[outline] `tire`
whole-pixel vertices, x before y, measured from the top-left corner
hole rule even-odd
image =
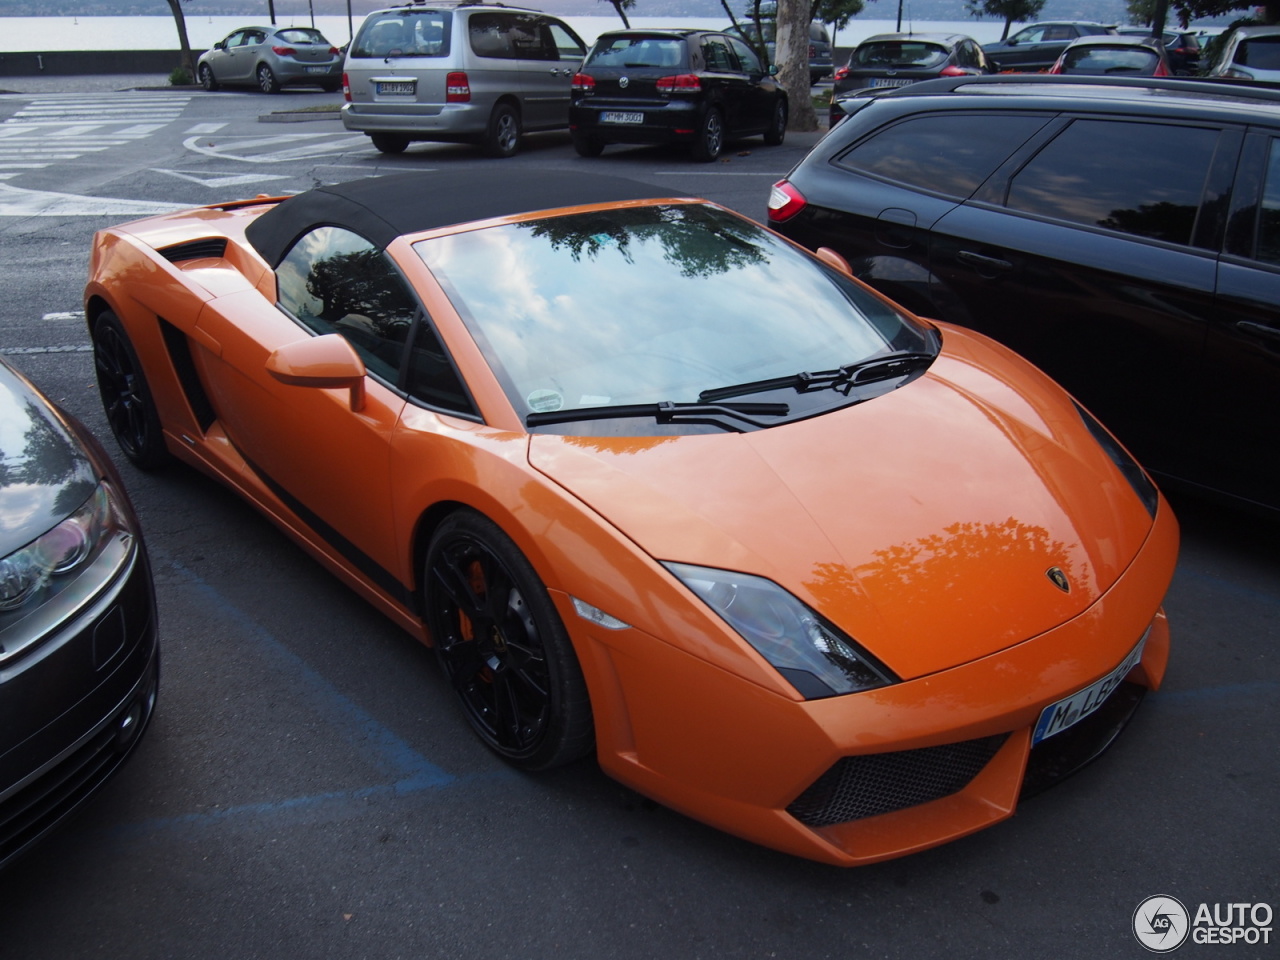
[[[779,98],[775,106],[773,118],[769,128],[764,135],[764,141],[766,145],[777,146],[784,142],[789,113],[788,103],[785,98]]]
[[[277,94],[280,90],[280,86],[270,66],[264,63],[258,66],[256,73],[257,82],[260,90],[266,94]]]
[[[713,107],[708,109],[703,119],[692,147],[692,154],[694,159],[699,162],[710,162],[715,160],[720,154],[723,149],[724,141],[724,128],[722,116],[718,108]]]
[[[213,92],[218,90],[220,86],[211,68],[208,64],[202,64],[199,69],[199,81],[206,92]]]
[[[100,314],[93,328],[94,362],[99,391],[110,429],[121,449],[129,460],[143,470],[155,470],[169,463],[171,458],[164,441],[160,418],[138,357],[118,317],[110,311]]]
[[[584,135],[574,134],[572,138],[573,146],[578,155],[585,158],[599,157],[603,151],[606,143],[598,139]]]
[[[381,153],[392,155],[403,153],[407,148],[410,142],[408,138],[397,134],[375,133],[370,135],[373,146]]]
[[[424,576],[428,625],[439,660],[471,727],[489,747],[513,765],[528,771],[549,769],[583,757],[594,747],[594,733],[590,704],[580,666],[559,615],[532,566],[508,536],[490,519],[464,508],[446,518],[432,536],[427,553]]]
[[[520,118],[514,107],[507,103],[499,103],[494,107],[482,144],[483,151],[487,156],[497,158],[510,158],[519,150],[521,136]]]

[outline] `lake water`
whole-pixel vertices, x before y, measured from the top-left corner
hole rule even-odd
[[[179,45],[175,23],[171,16],[145,16],[141,17],[72,17],[50,18],[0,17],[0,53],[115,50],[158,50],[177,49]],[[192,48],[201,51],[241,26],[267,22],[267,18],[186,15],[187,34]],[[903,31],[914,28],[917,32],[952,32],[968,34],[982,43],[999,41],[1004,22],[968,20],[957,22],[917,21],[903,24]],[[832,38],[836,45],[849,48],[872,34],[895,31],[895,20],[856,19]],[[601,32],[622,27],[618,17],[566,17],[562,18],[589,43]],[[723,27],[725,18],[671,18],[629,17],[634,27]],[[340,46],[351,38],[346,16],[316,16],[314,22],[330,41]],[[310,16],[276,17],[279,25],[311,26]],[[351,23],[357,30],[363,17],[358,15]]]

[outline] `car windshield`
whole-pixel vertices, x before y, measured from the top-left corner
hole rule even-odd
[[[1083,46],[1068,49],[1064,57],[1062,71],[1070,73],[1112,75],[1135,74],[1148,74],[1154,71],[1159,58],[1155,50],[1131,47]]]
[[[584,67],[622,67],[629,68],[648,67],[672,68],[683,66],[685,42],[677,38],[621,36],[600,38],[587,57]]]
[[[354,58],[417,57],[442,57],[448,55],[450,47],[452,16],[451,11],[437,10],[397,10],[370,15],[363,23],[350,49],[350,56]]]
[[[931,67],[945,62],[949,54],[946,48],[936,44],[913,41],[878,41],[865,43],[859,46],[852,55],[849,67],[872,68],[909,67]]]
[[[708,204],[671,204],[612,209],[483,228],[420,241],[414,248],[442,285],[522,418],[532,413],[628,404],[693,403],[716,388],[850,365],[890,351],[931,351],[932,334],[857,284],[755,224]],[[823,410],[843,399],[831,389]],[[619,428],[652,434],[652,424]]]

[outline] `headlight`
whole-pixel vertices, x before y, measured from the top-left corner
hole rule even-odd
[[[1086,427],[1134,489],[1151,517],[1155,517],[1160,496],[1155,486],[1140,466],[1102,425],[1090,414],[1077,404],[1074,405]]]
[[[42,602],[57,592],[96,557],[104,542],[124,526],[122,514],[106,484],[99,484],[93,494],[75,513],[31,543],[0,560],[0,614],[16,611],[28,604]]]
[[[770,580],[746,574],[676,563],[665,563],[666,568],[703,600],[771,664],[805,699],[817,699],[875,688],[899,681],[890,671],[827,620]]]

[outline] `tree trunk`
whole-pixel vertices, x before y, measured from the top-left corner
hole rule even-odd
[[[809,61],[811,0],[778,0],[777,6],[775,59],[778,67],[778,81],[787,90],[790,110],[789,130],[810,131],[819,129],[810,94]]]
[[[182,58],[182,67],[187,70],[192,82],[196,79],[194,60],[192,54],[185,23],[185,18],[181,8],[181,0],[167,0],[173,14],[179,38]]]
[[[611,1],[623,23],[625,29],[630,29],[630,25],[624,9],[622,0],[611,0]]]

